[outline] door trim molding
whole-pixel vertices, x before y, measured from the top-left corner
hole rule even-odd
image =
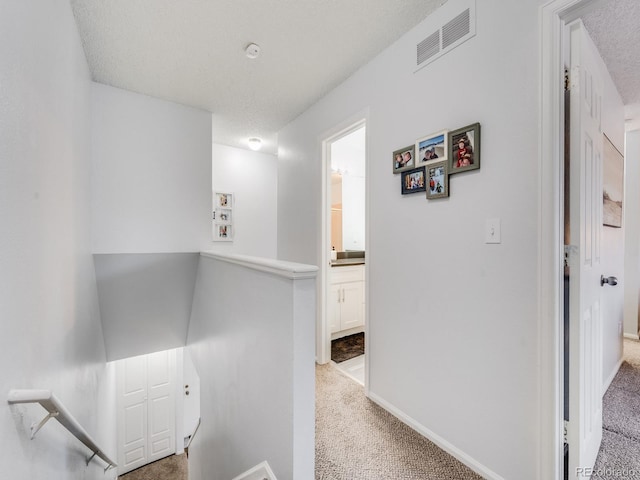
[[[331,169],[329,145],[344,136],[360,128],[365,126],[365,245],[367,264],[371,261],[370,248],[370,196],[369,125],[369,108],[367,107],[344,120],[334,127],[321,134],[318,138],[321,148],[322,165],[321,186],[321,211],[320,224],[321,239],[319,243],[320,273],[318,283],[318,300],[316,362],[322,364],[330,362],[330,342],[331,334],[328,325],[328,294],[330,286],[330,280],[329,276],[331,240],[330,236],[331,212],[330,200],[331,190]],[[369,347],[369,337],[368,333],[369,325],[369,268],[365,268],[365,353]],[[365,354],[365,395],[368,395],[368,356]]]
[[[563,423],[563,299],[562,295],[563,283],[563,194],[564,97],[563,32],[564,25],[602,4],[604,0],[553,0],[540,7],[539,22],[540,59],[539,176],[538,201],[539,208],[538,223],[539,240],[538,277],[539,332],[538,344],[539,376],[539,425],[540,431],[538,447],[539,467],[536,478],[559,480],[563,479],[563,460],[564,454]]]

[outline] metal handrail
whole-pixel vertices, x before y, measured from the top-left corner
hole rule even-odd
[[[201,417],[199,417],[196,427],[193,432],[193,433],[188,436],[188,440],[185,445],[184,447],[185,449],[189,448],[189,447],[199,428],[201,423]]]
[[[54,418],[85,445],[90,449],[93,454],[86,459],[87,466],[95,456],[103,460],[108,466],[103,470],[106,471],[118,465],[106,455],[86,431],[62,404],[56,396],[50,390],[10,390],[8,397],[8,404],[39,403],[49,414],[39,422],[31,425],[31,439],[33,439],[37,433],[49,419]]]

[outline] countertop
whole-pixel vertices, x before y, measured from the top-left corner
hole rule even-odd
[[[334,267],[347,266],[356,265],[360,265],[365,264],[365,258],[361,257],[357,258],[345,258],[334,260],[331,261],[331,266]]]

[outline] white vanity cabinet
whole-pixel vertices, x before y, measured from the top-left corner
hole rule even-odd
[[[340,331],[352,329],[356,327],[360,327],[364,325],[364,265],[351,265],[347,266],[332,267],[330,273],[331,277],[330,290],[330,310],[329,315],[330,330],[332,334]]]

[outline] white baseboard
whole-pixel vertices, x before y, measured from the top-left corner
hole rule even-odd
[[[602,395],[604,396],[619,370],[623,362],[624,358],[622,356],[618,362],[616,366],[613,370],[611,374],[605,382],[603,386]]]
[[[625,338],[638,341],[639,339],[640,341],[640,336],[637,334],[624,333],[623,335],[624,337]]]
[[[375,394],[370,392],[368,396],[371,400],[390,413],[414,430],[422,435],[446,452],[454,457],[487,480],[505,480],[505,479],[480,463],[432,431],[422,425],[412,418],[405,414],[400,410]]]
[[[234,478],[233,480],[277,480],[267,461],[265,461]]]

